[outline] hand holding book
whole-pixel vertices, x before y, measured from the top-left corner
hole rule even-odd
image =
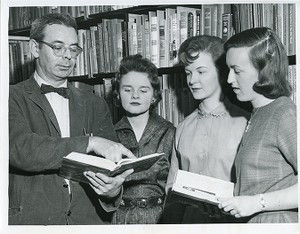
[[[129,176],[135,170],[131,169],[130,169],[114,177],[110,177],[104,174],[91,172],[92,171],[84,172],[85,177],[89,180],[90,184],[90,185],[97,194],[103,196],[110,198],[112,198],[117,197],[121,190],[121,187],[127,176]]]
[[[197,174],[181,170],[178,170],[177,174],[174,181],[169,197],[167,200],[167,203],[178,202],[190,205],[195,206],[200,209],[202,213],[210,216],[211,217],[219,217],[225,212],[219,209],[218,206],[219,202],[218,198],[221,197],[227,197],[225,198],[233,197],[234,184],[230,182],[207,176]]]
[[[163,153],[158,153],[145,156],[139,158],[129,159],[123,159],[116,163],[110,160],[103,158],[95,156],[73,152],[63,158],[62,167],[60,168],[59,175],[65,178],[80,182],[89,183],[88,179],[83,175],[84,172],[89,171],[96,173],[101,173],[106,175],[110,177],[115,176],[121,174],[129,169],[134,169],[134,172],[138,172],[149,169],[154,163],[160,159]]]

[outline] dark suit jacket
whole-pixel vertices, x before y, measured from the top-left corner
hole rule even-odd
[[[9,108],[9,166],[9,224],[102,224],[106,214],[100,204],[99,198],[89,185],[85,185],[74,182],[70,182],[73,197],[69,196],[68,188],[63,178],[58,176],[58,170],[61,165],[63,157],[73,151],[85,153],[88,145],[88,137],[84,136],[83,128],[89,133],[116,141],[116,136],[111,119],[110,113],[106,103],[103,99],[80,90],[68,83],[71,93],[69,102],[70,112],[70,138],[62,138],[58,123],[53,111],[45,95],[41,94],[40,88],[32,76],[30,79],[10,87]],[[106,209],[110,211],[116,209],[113,207]]]

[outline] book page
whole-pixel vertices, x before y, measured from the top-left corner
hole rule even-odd
[[[107,159],[95,156],[85,154],[74,152],[71,153],[65,157],[67,159],[83,163],[87,164],[101,168],[104,168],[112,171],[113,170],[116,168],[116,164],[112,161]]]
[[[117,167],[123,165],[128,164],[134,162],[141,161],[154,157],[160,156],[164,154],[165,153],[155,153],[153,154],[152,154],[140,157],[141,158],[132,159],[126,158],[121,160],[117,163]]]

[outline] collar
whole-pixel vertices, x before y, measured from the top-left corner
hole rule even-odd
[[[35,79],[39,86],[40,88],[42,84],[43,84],[49,85],[54,86],[48,82],[47,82],[43,79],[39,75],[37,72],[36,70],[34,73],[34,79]],[[67,80],[65,80],[65,82],[61,85],[56,88],[58,88],[62,87],[66,88],[67,86]]]
[[[163,124],[164,126],[164,119],[161,119],[163,118],[159,116],[154,112],[150,114],[147,124],[145,129],[150,129],[153,131],[162,127]],[[129,129],[133,130],[131,125],[126,116],[123,116],[121,120],[115,124],[115,130]]]
[[[200,104],[198,107],[198,119],[206,118],[207,117],[211,116],[217,118],[221,117],[222,116],[227,114],[229,108],[228,108],[231,104],[228,98],[224,98],[224,99],[215,109],[208,113],[206,112],[200,108]]]

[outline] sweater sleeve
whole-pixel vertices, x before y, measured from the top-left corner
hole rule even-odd
[[[296,174],[298,173],[297,170],[297,129],[296,112],[295,108],[289,108],[289,109],[283,112],[281,116],[278,128],[277,140],[279,149],[282,153],[285,158],[285,160],[289,162]]]

